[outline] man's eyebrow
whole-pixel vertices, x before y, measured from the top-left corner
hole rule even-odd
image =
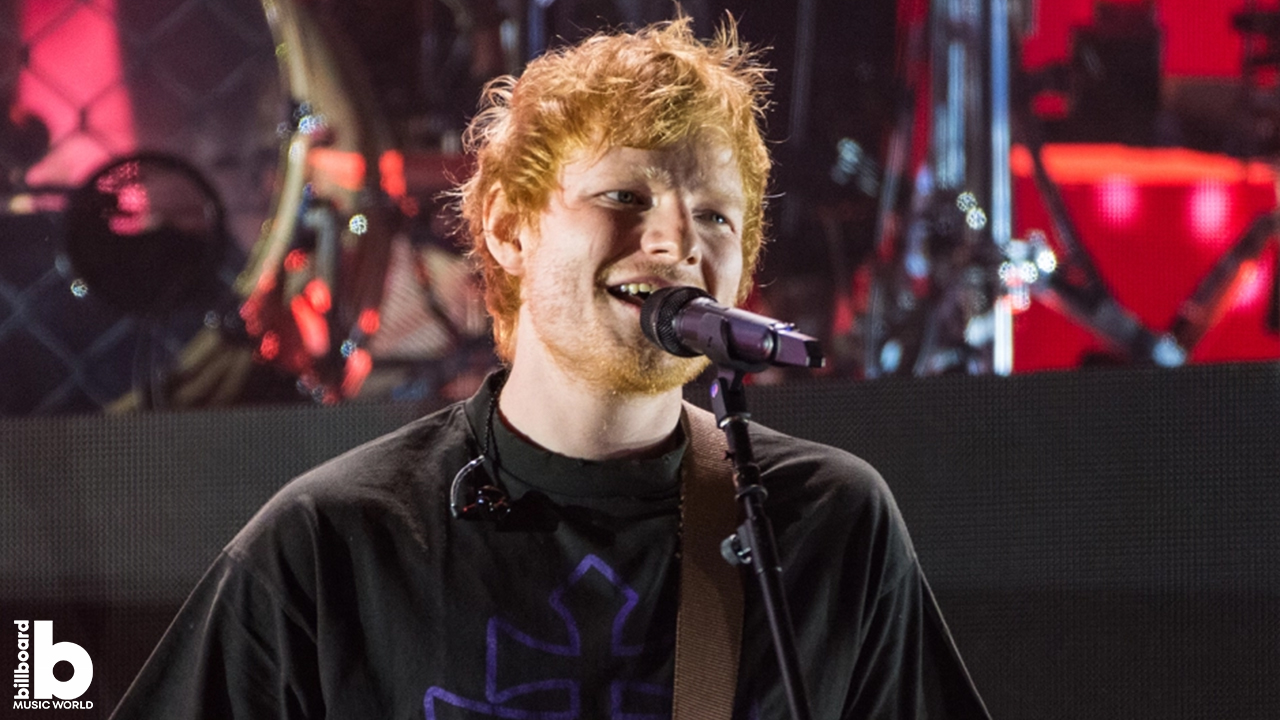
[[[668,169],[657,166],[647,164],[634,166],[630,168],[634,175],[645,180],[656,181],[669,185],[675,185],[675,178]]]
[[[654,164],[643,163],[639,164],[630,164],[611,170],[608,175],[611,182],[645,181],[647,182],[656,181],[668,186],[673,186],[677,184],[676,176],[671,169]],[[728,205],[736,209],[744,208],[747,204],[745,197],[740,189],[722,188],[708,181],[708,173],[698,172],[688,177],[688,182],[708,199],[714,203]]]
[[[740,189],[722,188],[712,184],[705,184],[701,186],[701,190],[705,197],[714,203],[732,207],[734,209],[745,209],[746,204],[746,198],[744,194]]]
[[[642,183],[656,181],[668,185],[674,184],[674,178],[669,171],[650,165],[629,165],[609,168],[598,176],[597,181],[607,184],[629,183],[634,182]]]

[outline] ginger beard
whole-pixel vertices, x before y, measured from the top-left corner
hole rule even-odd
[[[580,281],[582,271],[563,262],[540,263],[541,255],[535,251],[530,257],[529,271],[521,281],[521,306],[517,334],[522,324],[537,337],[547,353],[564,372],[599,390],[620,395],[657,395],[681,387],[699,376],[710,362],[705,356],[686,358],[667,353],[644,337],[637,313],[620,306],[622,302],[607,291],[608,267],[599,273],[589,302],[585,308],[567,288]],[[664,272],[655,266],[649,274],[660,275]]]

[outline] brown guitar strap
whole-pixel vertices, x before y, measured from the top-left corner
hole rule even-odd
[[[736,531],[739,513],[727,443],[712,414],[685,402],[683,416],[689,445],[682,466],[680,591],[676,633],[673,720],[731,720],[737,680],[743,617],[743,593],[739,569],[725,561],[719,549],[723,540]]]

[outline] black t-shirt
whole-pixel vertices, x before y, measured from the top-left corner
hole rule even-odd
[[[117,718],[499,718],[538,720],[669,719],[678,582],[679,468],[685,445],[652,459],[593,462],[569,458],[532,446],[489,417],[489,386],[475,397],[417,421],[321,466],[286,485],[225,548],[188,600],[113,716]],[[751,435],[778,541],[803,670],[815,718],[987,718],[918,566],[900,514],[879,474],[855,456],[755,426]],[[744,572],[745,615],[735,718],[789,718],[770,636],[755,582]],[[501,523],[452,518],[449,489],[457,471],[478,455],[484,443],[488,460],[466,486],[494,477],[512,499],[512,510]]]

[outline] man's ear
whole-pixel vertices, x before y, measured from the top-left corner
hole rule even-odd
[[[520,223],[517,215],[505,199],[505,195],[500,187],[495,187],[486,198],[484,217],[484,232],[486,247],[497,262],[508,274],[518,277],[522,275],[525,248],[520,236]]]

